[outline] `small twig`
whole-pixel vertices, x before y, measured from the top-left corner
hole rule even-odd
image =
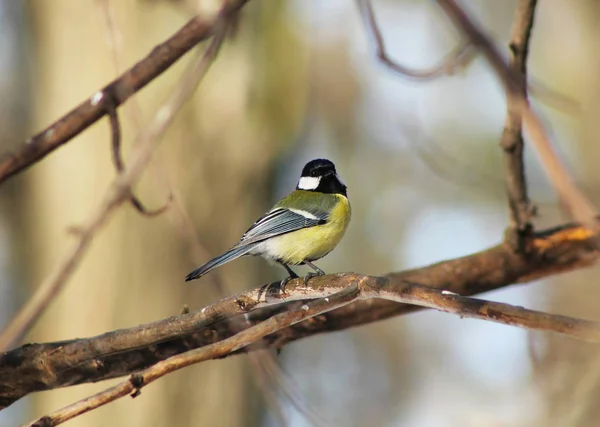
[[[194,92],[194,89],[210,67],[223,41],[227,28],[227,20],[237,9],[226,2],[226,6],[219,12],[213,24],[216,29],[211,43],[170,98],[158,109],[153,120],[147,129],[139,135],[129,166],[114,180],[107,193],[103,202],[85,226],[81,227],[79,237],[74,245],[63,260],[38,288],[0,335],[0,351],[5,350],[31,327],[62,288],[75,269],[97,231],[104,226],[114,211],[121,203],[129,198],[131,185],[149,162],[161,136],[174,119],[175,115]]]
[[[111,128],[111,142],[113,162],[118,173],[122,174],[125,168],[121,153],[121,130],[120,123],[116,107],[110,102],[107,107],[109,120]],[[169,207],[173,199],[172,195],[170,196],[168,201],[161,207],[154,210],[147,209],[139,199],[134,195],[132,190],[130,188],[129,200],[133,207],[142,215],[151,217],[159,215],[166,211]]]
[[[385,45],[385,41],[380,29],[370,0],[357,0],[357,5],[366,27],[367,31],[375,43],[377,58],[388,68],[404,77],[421,81],[430,81],[446,75],[454,74],[460,68],[465,68],[472,62],[475,57],[476,51],[470,43],[461,43],[451,52],[437,65],[429,69],[419,70],[406,67],[391,59],[387,52]]]
[[[354,300],[359,293],[358,283],[326,298],[313,301],[301,306],[298,310],[281,313],[243,331],[227,339],[205,347],[174,356],[132,376],[128,379],[106,390],[72,404],[42,418],[55,426],[127,395],[138,396],[141,388],[170,373],[199,362],[232,353],[278,330],[331,310],[348,304]],[[34,426],[43,419],[38,419],[25,426]]]
[[[514,96],[513,114],[519,113],[532,142],[536,148],[542,164],[559,197],[576,221],[594,230],[598,228],[595,208],[574,183],[572,178],[554,150],[540,119],[533,111],[528,101],[522,94],[523,75],[515,75],[505,62],[494,44],[471,20],[461,7],[453,0],[436,0],[440,6],[454,23],[484,55],[490,65],[499,77],[507,92]]]
[[[516,9],[513,24],[511,39],[509,46],[510,50],[509,67],[513,74],[520,77],[518,82],[519,88],[519,96],[517,98],[511,91],[507,91],[507,112],[504,129],[501,137],[500,144],[505,154],[505,177],[510,213],[509,227],[505,236],[506,240],[514,250],[523,251],[524,236],[532,231],[531,219],[532,215],[532,209],[528,198],[523,154],[524,146],[520,109],[518,108],[519,97],[523,99],[527,99],[527,58],[529,50],[529,43],[533,26],[535,9],[537,0],[520,0]]]
[[[365,293],[365,297],[377,298],[396,302],[413,304],[457,315],[461,317],[477,319],[534,330],[558,333],[592,343],[600,343],[600,322],[586,320],[541,312],[507,304],[460,296],[451,292],[429,288],[415,284],[407,284],[405,289],[399,286],[382,289],[371,288]]]
[[[110,0],[101,0],[102,14],[105,19],[110,46],[116,73],[119,74],[121,70],[122,42],[122,34],[117,23],[113,8]],[[122,172],[124,168],[124,164],[121,152],[121,138],[120,118],[117,111],[119,105],[117,98],[111,94],[110,98],[106,102],[107,113],[111,127],[112,141],[112,154],[113,162],[118,173]],[[135,209],[142,215],[151,217],[159,215],[169,208],[173,199],[172,195],[169,196],[168,200],[163,207],[153,210],[147,209],[140,200],[134,194],[132,189],[130,197],[130,202]],[[126,106],[134,108],[139,115],[139,107],[133,98]],[[105,95],[109,98],[109,93],[105,90]],[[140,128],[138,125],[137,129],[139,133]],[[130,96],[134,95],[131,92]]]

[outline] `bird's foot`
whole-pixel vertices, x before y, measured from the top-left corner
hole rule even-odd
[[[311,278],[324,275],[326,274],[322,271],[318,272],[308,272],[304,278],[304,285],[307,285],[308,282]]]
[[[295,279],[299,277],[296,275],[291,275],[281,280],[279,285],[281,294],[285,294],[285,287],[289,281]]]

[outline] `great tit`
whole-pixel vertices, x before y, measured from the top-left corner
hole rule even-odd
[[[318,275],[325,275],[324,271],[312,263],[325,256],[335,248],[345,233],[351,217],[351,210],[345,185],[336,172],[335,166],[331,161],[324,159],[315,159],[305,165],[295,190],[275,204],[273,208],[258,220],[246,231],[237,244],[223,254],[209,261],[188,274],[186,281],[197,279],[214,269],[241,256],[249,255],[260,256],[280,264],[285,268],[289,276],[281,281],[282,289],[289,280],[300,277],[288,266],[293,265],[307,265],[315,271],[306,275],[305,280]]]

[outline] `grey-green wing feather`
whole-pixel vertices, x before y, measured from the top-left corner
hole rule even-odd
[[[240,247],[260,242],[273,237],[306,228],[324,224],[326,221],[326,215],[318,216],[306,211],[307,217],[298,211],[294,211],[284,208],[276,208],[262,217],[249,228],[235,247]]]
[[[304,215],[299,211],[295,212],[291,210],[283,208],[276,208],[265,215],[255,222],[246,232],[242,237],[239,243],[226,252],[211,260],[194,270],[186,277],[186,281],[197,279],[206,274],[210,271],[224,264],[249,253],[257,245],[266,239],[305,228],[323,224],[326,222],[326,217],[323,213],[320,217],[307,212],[308,217]]]
[[[242,237],[239,243],[223,254],[209,261],[196,269],[186,277],[186,281],[196,279],[221,265],[247,254],[259,244],[267,239],[309,227],[325,224],[330,210],[336,202],[336,198],[328,197],[312,192],[296,190],[276,204],[274,209],[257,220],[246,232]],[[291,210],[296,206],[303,206],[302,210]]]

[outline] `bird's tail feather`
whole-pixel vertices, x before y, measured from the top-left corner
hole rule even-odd
[[[238,258],[246,254],[253,249],[254,245],[244,245],[246,246],[234,247],[223,254],[218,256],[199,267],[187,275],[185,281],[189,281],[197,279],[206,274],[210,271],[228,262]]]

